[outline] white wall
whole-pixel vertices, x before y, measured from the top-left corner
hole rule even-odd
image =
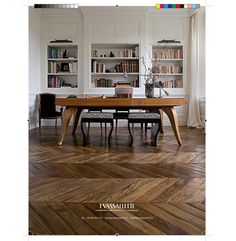
[[[148,57],[147,49],[151,50],[151,45],[162,39],[174,39],[181,40],[184,44],[184,88],[177,90],[170,90],[171,94],[175,94],[188,98],[188,87],[189,71],[188,67],[189,57],[189,31],[190,13],[181,11],[176,14],[166,11],[164,13],[155,9],[149,10],[145,7],[141,7],[137,10],[136,8],[116,8],[112,7],[104,9],[96,7],[81,7],[81,9],[43,9],[41,15],[41,20],[38,16],[31,17],[31,39],[36,38],[38,39],[31,43],[30,52],[30,60],[35,72],[31,74],[32,84],[35,88],[30,89],[30,93],[49,92],[55,93],[61,96],[65,96],[69,94],[113,94],[114,90],[106,89],[96,90],[90,87],[90,53],[91,43],[139,43],[141,47],[140,55]],[[78,44],[79,54],[79,73],[78,77],[79,85],[79,90],[70,89],[68,93],[64,90],[52,89],[48,90],[46,85],[47,81],[47,75],[46,71],[47,67],[47,46],[51,40],[58,39],[72,39],[74,44]],[[178,108],[179,125],[186,125],[186,106]],[[134,95],[144,95],[144,85],[142,84],[135,90]],[[170,125],[166,117],[163,124]],[[40,71],[35,67],[39,65],[39,60],[41,60],[40,65]],[[52,122],[43,122],[46,124],[55,124]],[[143,72],[143,66],[141,66],[141,72]],[[145,82],[142,78],[140,82]],[[39,43],[41,50],[38,49]]]
[[[175,39],[180,41],[183,45],[183,54],[184,58],[183,65],[183,88],[179,89],[168,89],[169,95],[184,96],[188,104],[189,89],[189,85],[188,87],[190,73],[189,72],[189,58],[190,46],[189,42],[190,26],[190,21],[189,14],[170,14],[171,12],[170,10],[169,14],[165,13],[156,14],[154,10],[148,19],[148,38],[147,45],[150,51],[153,44],[157,44],[157,41],[163,39]],[[185,126],[187,117],[187,105],[183,106],[176,107],[179,123],[180,126]],[[163,122],[164,125],[171,125],[166,115],[164,115]],[[158,90],[156,88],[156,93]]]
[[[40,85],[41,81],[40,77],[41,75],[40,60],[41,56],[40,52],[41,37],[40,39],[41,34],[40,27],[41,23],[40,18],[40,10],[38,10],[30,8],[29,11],[29,128],[34,128],[37,126],[38,114],[38,102],[37,95],[40,91]]]
[[[146,22],[146,11],[132,11],[126,12],[122,10],[124,9],[108,8],[105,10],[98,10],[98,8],[82,7],[82,12],[84,16],[84,80],[86,80],[84,83],[84,90],[86,94],[97,94],[101,95],[106,94],[114,95],[114,89],[104,88],[96,89],[91,87],[90,82],[91,78],[90,76],[91,62],[90,58],[91,48],[91,44],[96,43],[101,43],[114,44],[118,43],[123,44],[139,44],[141,47],[140,52],[140,56],[143,56],[145,53],[144,46],[146,46],[146,30],[145,26]],[[144,93],[144,85],[140,84],[140,88],[134,88],[134,96],[139,94],[139,95]],[[143,67],[144,66],[140,66],[141,72],[144,72]]]
[[[83,16],[78,9],[43,9],[41,16],[41,81],[40,86],[41,92],[49,92],[57,94],[67,95],[72,94],[81,94],[84,92],[84,88],[83,69],[84,71],[83,62],[83,26]],[[79,65],[78,73],[79,89],[75,89],[69,88],[66,91],[64,88],[58,89],[47,89],[47,47],[50,43],[50,41],[56,39],[65,39],[72,40],[74,45],[78,45],[78,67]]]

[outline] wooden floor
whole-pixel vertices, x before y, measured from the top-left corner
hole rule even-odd
[[[165,126],[165,134],[158,137],[158,147],[150,146],[150,135],[140,131],[140,128],[135,128],[134,145],[131,149],[128,145],[128,132],[126,128],[119,128],[117,134],[113,133],[112,140],[112,147],[108,148],[105,140],[100,134],[100,128],[91,128],[91,144],[83,148],[81,133],[79,129],[74,137],[69,130],[62,147],[57,145],[60,129],[57,130],[53,127],[43,127],[40,132],[38,128],[29,132],[29,234],[42,234],[107,234],[112,235],[117,234],[149,234],[176,235],[181,234],[200,235],[205,233],[205,138],[202,129],[180,128],[183,145],[179,147],[170,128]],[[101,211],[98,203],[134,203],[135,209]]]

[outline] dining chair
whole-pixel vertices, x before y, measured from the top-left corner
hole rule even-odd
[[[130,146],[132,146],[133,140],[133,135],[131,131],[130,125],[136,123],[146,123],[144,124],[152,123],[151,132],[151,141],[152,145],[157,146],[157,137],[160,130],[160,125],[161,121],[160,116],[158,113],[154,113],[150,112],[149,113],[145,112],[141,113],[140,112],[138,113],[130,113],[128,116],[128,129],[130,136]]]
[[[132,98],[133,92],[133,87],[132,87],[128,85],[117,85],[115,88],[115,97],[118,98]],[[119,119],[123,119],[127,120],[128,118],[129,113],[129,109],[125,108],[123,109],[117,109],[114,114],[115,124],[115,132],[117,132],[118,121]]]
[[[60,118],[62,122],[62,113],[63,109],[61,106],[60,111],[56,111],[55,98],[56,98],[55,94],[49,93],[40,93],[39,96],[40,97],[39,104],[39,128],[41,128],[41,120],[44,119],[55,119],[55,128],[57,125],[57,119]]]
[[[103,112],[101,108],[96,107],[90,108],[89,108],[87,112],[91,113],[90,112],[94,113],[97,112],[101,113]],[[86,94],[85,98],[106,98],[104,95],[100,96],[87,96]],[[101,133],[103,132],[103,128],[102,123],[101,121],[100,124]],[[88,133],[90,130],[90,121],[88,124]],[[105,133],[106,135],[106,130],[107,126],[106,125],[108,123],[104,122],[105,123]]]

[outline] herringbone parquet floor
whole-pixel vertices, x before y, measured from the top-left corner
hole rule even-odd
[[[132,148],[128,146],[128,133],[126,128],[119,128],[117,134],[113,133],[112,142],[112,147],[108,148],[103,136],[101,137],[100,128],[91,128],[91,144],[83,148],[81,134],[78,129],[75,136],[71,136],[71,130],[69,130],[62,147],[58,147],[57,142],[60,131],[52,127],[43,127],[40,132],[38,128],[29,132],[29,233],[34,234],[162,234],[184,234],[197,235],[205,233],[205,147],[203,130],[199,129],[180,128],[183,145],[179,147],[170,128],[165,126],[165,134],[158,137],[158,147],[150,146],[150,134],[146,134],[135,127],[134,144]],[[135,209],[99,211],[99,203],[131,203],[135,204]]]

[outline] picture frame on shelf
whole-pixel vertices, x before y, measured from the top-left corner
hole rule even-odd
[[[69,72],[69,63],[61,63],[61,71],[64,72]]]

